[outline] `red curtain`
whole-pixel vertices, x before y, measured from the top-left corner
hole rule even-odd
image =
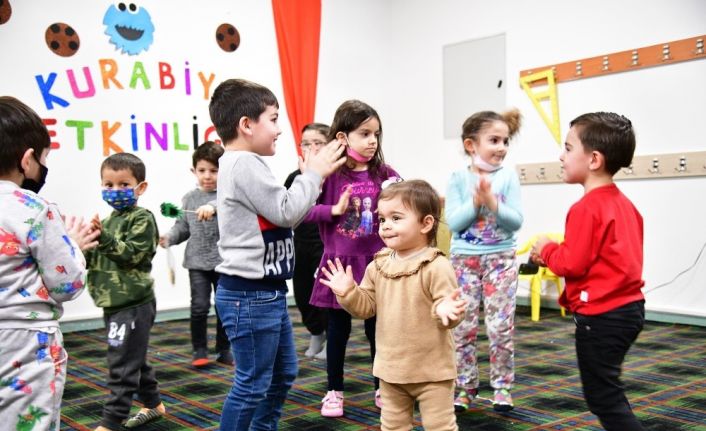
[[[316,98],[321,12],[321,0],[272,0],[285,102],[289,120],[291,125],[298,153],[301,154],[299,143],[301,139],[301,129],[307,124],[314,120]]]

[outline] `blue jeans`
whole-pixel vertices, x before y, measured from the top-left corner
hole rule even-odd
[[[285,291],[246,291],[230,290],[219,286],[216,293],[215,303],[224,328],[230,341],[236,364],[234,382],[224,403],[221,418],[220,431],[242,431],[277,430],[278,423],[287,394],[297,375],[297,360],[292,327],[288,314]]]

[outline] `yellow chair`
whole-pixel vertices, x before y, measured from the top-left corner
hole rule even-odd
[[[530,290],[531,316],[531,321],[539,321],[540,309],[540,294],[543,281],[553,282],[557,287],[558,294],[561,295],[563,290],[562,283],[562,278],[558,276],[546,267],[540,265],[536,274],[519,274],[517,279],[529,281]],[[524,245],[517,250],[517,255],[528,253],[540,235],[535,235],[528,240]],[[552,240],[561,243],[564,239],[562,233],[548,233],[543,235],[548,237]],[[560,307],[562,316],[566,317],[565,309]]]

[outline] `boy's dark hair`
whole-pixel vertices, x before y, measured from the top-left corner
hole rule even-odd
[[[24,153],[29,149],[33,149],[36,160],[40,158],[43,150],[50,147],[50,138],[46,127],[36,112],[19,100],[10,96],[0,96],[0,174],[7,174],[18,168]]]
[[[219,166],[219,158],[223,155],[224,151],[222,146],[211,141],[207,141],[197,147],[192,156],[192,162],[194,169],[200,160],[204,160],[212,164],[217,167]]]
[[[423,180],[407,180],[395,183],[384,188],[378,197],[378,201],[390,200],[398,196],[405,206],[415,212],[418,216],[418,220],[422,222],[425,216],[430,215],[434,218],[434,223],[432,229],[427,233],[427,237],[429,245],[436,246],[436,237],[441,215],[441,204],[439,196],[432,186],[427,182]]]
[[[336,138],[337,133],[342,132],[347,134],[354,131],[363,123],[371,118],[375,118],[380,125],[377,149],[373,157],[368,163],[368,170],[372,178],[383,180],[387,178],[387,171],[383,172],[384,158],[382,147],[383,129],[380,117],[376,110],[369,105],[359,100],[349,100],[342,103],[336,111],[334,117],[327,140],[329,143]]]
[[[310,123],[306,125],[305,125],[302,130],[302,134],[307,131],[312,130],[313,130],[320,133],[324,136],[328,138],[331,129],[328,125],[321,123]]]
[[[629,167],[632,162],[636,144],[635,136],[631,121],[627,118],[619,114],[608,112],[596,112],[581,115],[570,122],[570,127],[576,127],[577,132],[585,151],[597,151],[604,155],[606,171],[612,175],[616,173],[623,167]]]
[[[124,170],[129,170],[138,182],[139,183],[145,181],[146,175],[146,168],[142,160],[133,154],[124,152],[114,154],[106,158],[101,165],[101,178],[104,169],[110,169],[115,171]]]
[[[230,79],[221,83],[214,91],[209,106],[210,117],[221,140],[226,144],[238,137],[238,123],[242,117],[247,117],[256,123],[269,105],[279,108],[277,98],[268,88],[253,82],[241,79]]]

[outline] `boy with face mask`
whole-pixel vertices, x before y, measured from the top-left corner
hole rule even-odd
[[[151,273],[152,264],[159,238],[156,220],[150,211],[137,205],[138,198],[146,191],[145,166],[137,156],[127,153],[118,153],[108,157],[101,165],[102,198],[115,210],[101,222],[97,215],[91,220],[92,229],[100,232],[97,247],[87,253],[89,291],[96,305],[104,309],[104,320],[106,328],[107,358],[109,373],[107,385],[112,394],[104,406],[102,419],[97,431],[118,430],[123,426],[133,428],[161,416],[166,412],[160,396],[154,370],[147,360],[149,336],[156,314],[156,304]],[[135,394],[144,406],[139,413],[123,423],[127,417]]]
[[[80,229],[81,224],[70,217],[66,226],[57,206],[37,195],[47,175],[46,161],[50,148],[49,134],[41,119],[32,109],[13,97],[0,96],[0,215],[0,341],[0,409],[3,418],[2,429],[32,429],[59,430],[60,408],[66,375],[67,355],[63,347],[63,340],[58,321],[63,312],[62,303],[79,297],[85,285],[86,268],[81,248],[95,245],[95,234],[88,236],[88,228]]]

